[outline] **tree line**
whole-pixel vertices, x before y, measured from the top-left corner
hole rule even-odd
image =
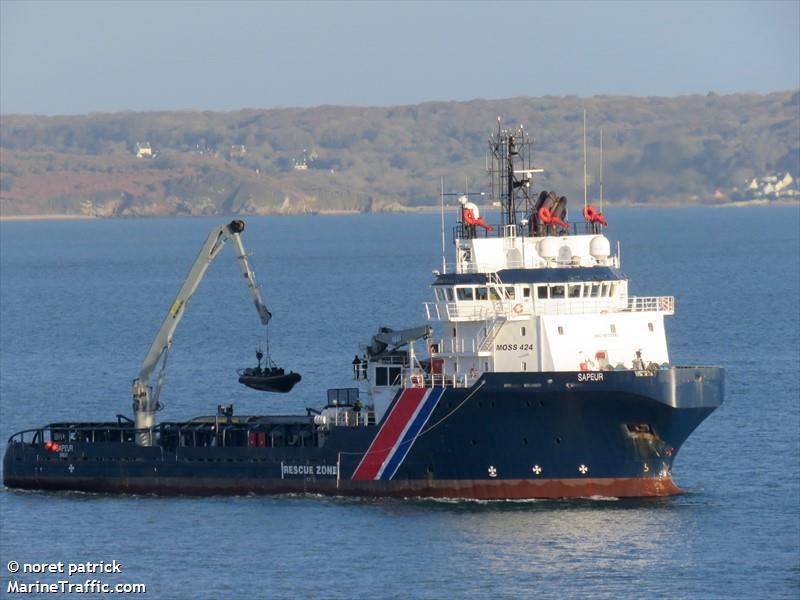
[[[570,197],[583,197],[583,111],[587,114],[588,162],[591,194],[597,195],[600,131],[602,127],[604,190],[607,201],[639,204],[719,202],[751,178],[787,172],[800,179],[800,91],[767,94],[699,95],[670,98],[599,97],[549,97],[426,103],[412,106],[290,108],[225,112],[129,112],[72,116],[3,115],[0,121],[0,208],[3,215],[51,212],[117,215],[256,213],[338,210],[398,210],[436,204],[442,176],[448,191],[484,187],[486,180],[483,170],[488,138],[500,118],[506,125],[524,125],[535,137],[534,162],[545,171],[537,184]],[[148,145],[152,153],[136,158],[137,145]]]

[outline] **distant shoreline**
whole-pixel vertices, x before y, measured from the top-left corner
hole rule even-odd
[[[321,210],[317,212],[304,214],[278,213],[233,215],[197,215],[193,216],[179,215],[160,215],[109,217],[85,215],[55,214],[23,215],[0,215],[0,222],[31,221],[67,221],[90,220],[139,219],[168,218],[183,218],[226,217],[237,216],[242,218],[255,217],[314,216],[336,216],[340,215],[413,214],[438,213],[442,208],[438,206],[407,207],[401,210],[380,211],[373,213],[364,213],[354,210]],[[633,209],[652,208],[663,209],[686,208],[711,208],[722,209],[756,207],[766,208],[791,206],[800,207],[800,201],[777,200],[773,201],[763,200],[749,200],[715,204],[697,204],[661,203],[642,204],[626,203],[617,203],[606,205],[605,209]],[[455,212],[458,208],[450,206],[444,208],[447,213]]]
[[[11,221],[34,221],[57,220],[89,220],[99,218],[94,216],[82,215],[50,214],[41,214],[39,215],[0,215],[0,222]]]

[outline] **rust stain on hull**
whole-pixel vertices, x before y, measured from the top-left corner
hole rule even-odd
[[[670,477],[612,478],[585,478],[487,481],[481,480],[398,481],[311,480],[287,480],[271,479],[242,481],[233,479],[201,478],[101,478],[49,477],[45,479],[33,477],[16,476],[6,478],[6,487],[13,488],[64,491],[68,490],[112,494],[143,494],[195,496],[304,493],[337,496],[443,498],[488,500],[586,497],[597,496],[632,498],[674,496],[683,493]]]

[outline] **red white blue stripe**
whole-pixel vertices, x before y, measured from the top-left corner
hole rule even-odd
[[[353,480],[387,480],[392,479],[426,424],[443,393],[444,388],[409,388],[402,391],[399,397],[390,410],[373,441],[352,476]]]

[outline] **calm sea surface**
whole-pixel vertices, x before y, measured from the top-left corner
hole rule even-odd
[[[726,403],[693,434],[675,460],[674,477],[687,495],[643,502],[610,499],[489,503],[335,499],[316,497],[158,498],[0,491],[2,596],[8,591],[7,562],[119,561],[123,574],[74,576],[71,583],[94,577],[106,583],[146,583],[151,598],[797,598],[800,594],[800,264],[800,211],[796,208],[767,209],[609,210],[609,238],[622,240],[622,266],[636,295],[676,295],[677,315],[667,320],[672,360],[684,364],[720,364],[727,368]],[[350,359],[380,324],[400,328],[424,323],[420,304],[430,298],[431,269],[441,269],[439,215],[249,218],[244,240],[274,319],[270,327],[272,354],[280,365],[303,373],[303,381],[287,396],[260,394],[237,384],[235,369],[254,363],[254,350],[264,339],[231,248],[226,248],[204,280],[176,335],[159,418],[170,420],[211,413],[219,403],[234,403],[238,413],[297,412],[323,403],[325,388],[351,385]],[[218,219],[51,222],[3,222],[0,227],[0,436],[55,420],[103,420],[131,412],[130,383],[198,248]],[[65,575],[16,575],[19,582],[58,582]]]

